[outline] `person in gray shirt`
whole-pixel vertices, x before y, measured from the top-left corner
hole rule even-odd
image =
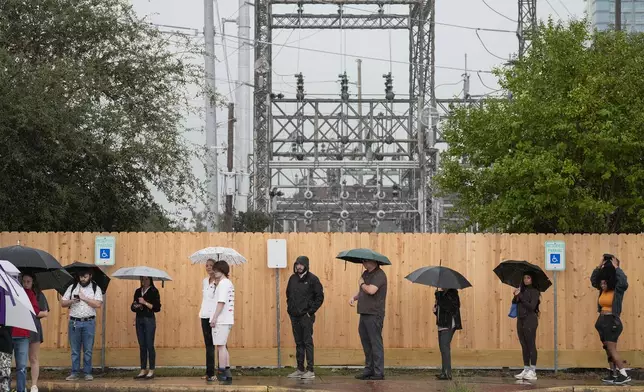
[[[359,292],[350,299],[349,303],[352,307],[358,301],[357,311],[360,316],[359,327],[359,333],[365,356],[365,370],[355,378],[362,380],[384,380],[384,350],[382,334],[385,312],[385,304],[387,292],[387,278],[385,273],[375,261],[364,261],[363,265],[365,269],[359,283]]]

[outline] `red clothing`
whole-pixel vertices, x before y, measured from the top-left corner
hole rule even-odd
[[[25,293],[26,292],[34,309],[36,315],[40,314],[40,309],[39,309],[37,300],[36,295],[34,291],[30,289],[25,289]],[[19,328],[13,328],[12,333],[12,337],[19,338],[29,338],[31,331]]]

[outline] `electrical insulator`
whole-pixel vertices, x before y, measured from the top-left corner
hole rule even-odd
[[[393,91],[393,78],[391,72],[388,73],[383,75],[383,78],[385,78],[385,97],[386,99],[391,101],[395,98],[395,94]]]
[[[349,100],[348,85],[348,77],[346,73],[346,72],[340,75],[339,74],[341,86],[341,99],[345,101]]]
[[[300,101],[304,99],[304,79],[302,73],[295,74],[297,90],[296,95],[296,99]]]

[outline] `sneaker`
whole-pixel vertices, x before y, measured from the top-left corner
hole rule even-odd
[[[522,372],[514,376],[517,379],[522,380],[528,371],[527,369],[524,369]]]
[[[84,380],[87,381],[93,381],[94,379],[94,378],[91,374],[87,374],[86,376],[85,374]]]
[[[531,370],[528,370],[523,377],[524,380],[531,381],[535,381],[537,380],[537,376],[535,371]]]
[[[289,378],[301,378],[305,373],[305,372],[300,370],[296,370],[296,371],[292,373],[287,376]]]
[[[600,380],[603,382],[609,384],[614,384],[614,382],[617,376],[616,375],[614,372],[610,371],[608,375]]]
[[[368,374],[362,373],[355,376],[355,378],[359,380],[369,380],[372,376],[372,374]]]
[[[38,392],[38,387],[34,385],[34,386],[31,387],[30,392]]]
[[[72,374],[66,378],[66,381],[78,381],[79,379],[79,378],[76,374]]]
[[[307,371],[301,375],[301,379],[315,379],[315,373],[311,371]]]
[[[622,375],[624,374],[618,373],[617,377],[614,380],[614,384],[617,385],[622,385],[627,383],[631,381],[631,377],[627,375],[627,376]]]

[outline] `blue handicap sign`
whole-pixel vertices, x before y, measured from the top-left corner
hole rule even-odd
[[[100,259],[110,259],[110,249],[100,249],[99,256]]]
[[[553,253],[551,254],[550,255],[550,264],[560,264],[561,262],[561,255],[557,253]]]

